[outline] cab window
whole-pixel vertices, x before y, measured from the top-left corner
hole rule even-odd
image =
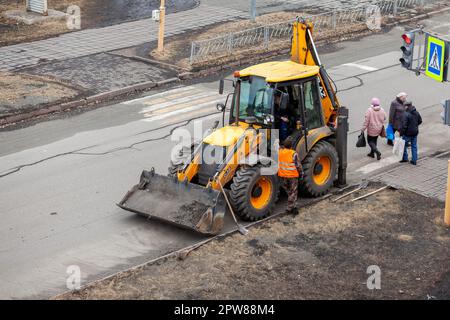
[[[264,119],[265,115],[271,114],[272,101],[273,95],[273,90],[267,83],[264,78],[253,76],[252,77],[241,79],[240,92],[239,119],[243,121],[249,117],[255,117],[259,120]],[[236,108],[233,109],[233,117],[236,118]]]
[[[323,118],[321,102],[319,92],[319,88],[317,79],[313,79],[315,80],[308,81],[303,84],[304,88],[304,102],[306,118],[306,121],[308,129],[314,129],[323,126],[323,122],[324,122]]]

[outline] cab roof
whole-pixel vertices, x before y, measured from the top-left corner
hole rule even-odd
[[[275,83],[294,80],[301,79],[317,75],[320,69],[318,66],[311,66],[299,64],[295,62],[289,61],[279,61],[275,62],[269,62],[256,65],[244,69],[239,72],[240,77],[255,76],[259,76],[265,78],[267,82]]]

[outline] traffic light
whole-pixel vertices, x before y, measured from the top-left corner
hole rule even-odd
[[[415,40],[415,34],[414,32],[410,32],[402,35],[403,41],[403,45],[400,49],[402,50],[403,56],[400,60],[402,67],[407,68],[405,69],[411,70],[413,67],[414,48]]]

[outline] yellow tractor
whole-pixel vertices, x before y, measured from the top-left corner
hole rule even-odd
[[[219,234],[222,228],[227,205],[244,221],[254,221],[262,219],[271,214],[278,197],[279,186],[276,171],[269,171],[276,159],[276,142],[287,137],[294,140],[294,146],[302,161],[304,176],[300,185],[304,193],[317,197],[326,194],[337,180],[345,184],[347,125],[347,109],[340,106],[332,82],[321,63],[312,37],[313,27],[311,23],[298,19],[293,25],[293,34],[291,50],[291,60],[263,63],[235,72],[233,81],[234,93],[230,94],[231,102],[228,125],[217,128],[218,122],[201,142],[181,151],[178,158],[170,166],[168,176],[156,174],[154,170],[142,172],[140,182],[129,191],[118,205],[122,208],[146,216],[162,220],[206,234]],[[226,103],[217,105],[225,120]],[[220,90],[223,94],[224,80],[220,80]],[[255,157],[255,151],[266,156]],[[208,157],[211,161],[204,161]]]

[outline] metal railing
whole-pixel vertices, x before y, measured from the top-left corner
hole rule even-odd
[[[285,22],[261,26],[241,31],[228,33],[214,38],[192,42],[190,60],[191,64],[207,60],[217,56],[225,56],[233,54],[234,50],[240,48],[263,49],[269,49],[272,43],[291,37],[292,33],[292,24],[296,19]],[[315,15],[310,15],[303,18],[314,23],[316,31],[323,32],[335,30],[342,26],[358,23],[363,24],[366,22],[369,14],[373,14],[374,10],[382,16],[392,15],[394,16],[400,13],[404,9],[416,6],[422,6],[427,3],[438,1],[436,0],[379,0],[368,4],[360,5],[352,9],[335,10]]]

